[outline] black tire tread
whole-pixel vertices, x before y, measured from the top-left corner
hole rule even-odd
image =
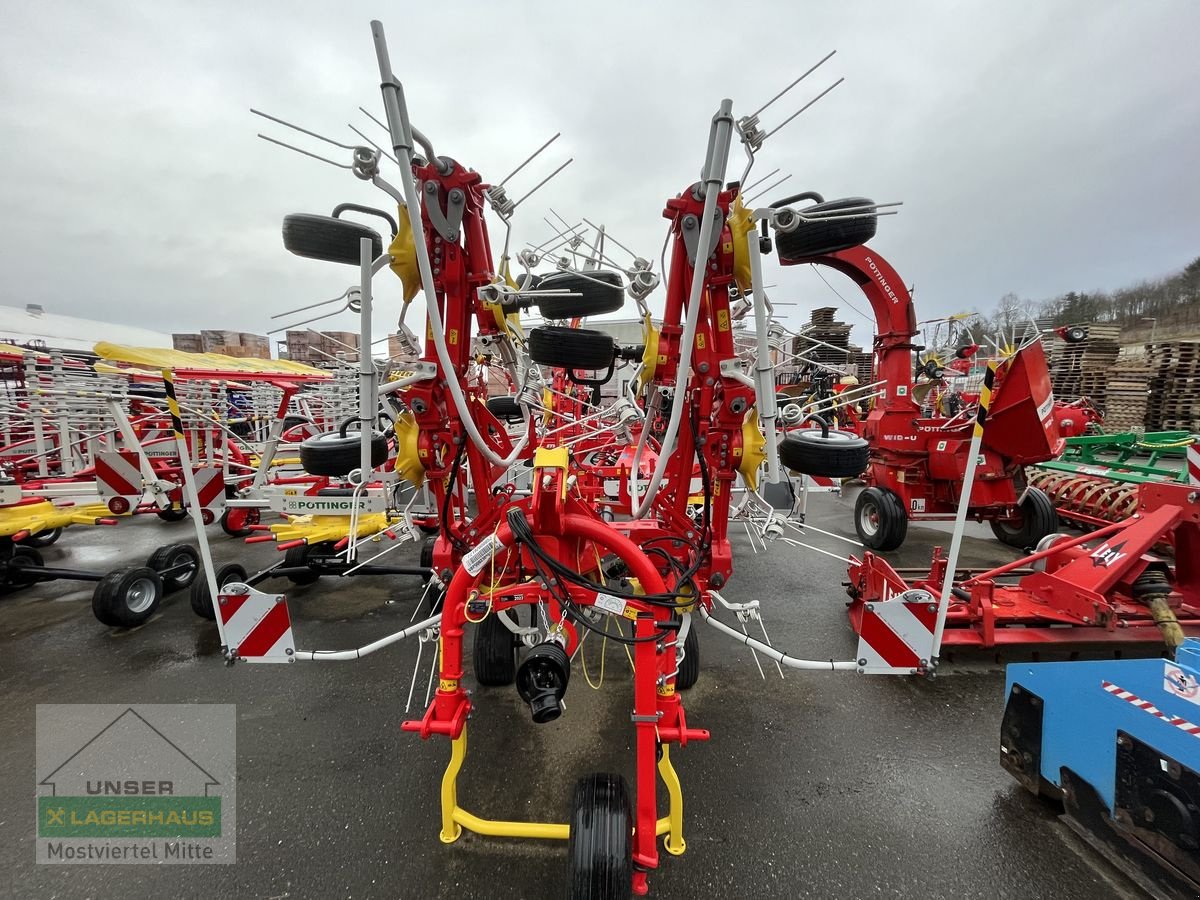
[[[578,780],[573,791],[569,821],[568,857],[569,897],[573,900],[628,900],[632,895],[633,853],[633,823],[630,793],[624,779],[615,774],[594,774]]]
[[[541,277],[536,287],[537,291],[562,290],[581,294],[577,297],[537,297],[537,304],[540,312],[546,319],[563,319],[596,315],[619,311],[624,304],[624,286],[621,274],[614,271],[597,270],[581,273],[564,271],[552,273]]]
[[[515,639],[513,634],[493,612],[475,627],[475,636],[473,650],[473,666],[476,679],[481,686],[502,686],[514,684],[516,678]]]
[[[863,217],[801,223],[791,232],[776,232],[776,247],[781,260],[794,261],[829,254],[864,244],[875,236],[878,216],[873,215]],[[805,213],[853,208],[871,205],[874,201],[858,197],[851,197],[826,202],[802,208],[801,212]]]
[[[382,240],[378,232],[362,224],[348,220],[326,216],[300,213],[284,216],[282,227],[282,235],[285,248],[294,254],[306,258],[358,266],[360,259],[359,240],[365,237],[371,239],[373,258],[378,258],[382,253]]]
[[[787,468],[807,475],[836,478],[856,477],[866,470],[869,460],[869,445],[865,440],[847,432],[829,432],[837,438],[823,439],[820,429],[801,429],[786,436],[778,447],[780,461]]]
[[[606,369],[614,362],[615,344],[611,336],[603,332],[587,329],[575,329],[558,326],[540,326],[530,330],[528,343],[529,355],[539,365],[582,370]]]

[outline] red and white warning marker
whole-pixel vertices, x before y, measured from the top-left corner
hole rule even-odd
[[[1117,698],[1125,701],[1140,709],[1193,736],[1200,737],[1200,725],[1196,725],[1185,719],[1161,711],[1151,703],[1126,690],[1110,682],[1102,681],[1103,689]]]
[[[105,451],[97,454],[95,464],[98,494],[113,513],[124,514],[140,503],[143,495],[143,478],[139,466],[138,455],[131,451]]]
[[[1188,483],[1192,486],[1200,486],[1200,443],[1193,443],[1187,448],[1186,455],[1186,460],[1188,476]]]
[[[924,672],[929,668],[932,655],[938,608],[936,598],[928,591],[913,589],[888,598],[886,589],[883,601],[866,604],[863,610],[857,653],[858,672],[862,674],[916,674]]]
[[[217,609],[222,625],[223,638],[232,658],[257,663],[282,663],[295,661],[295,646],[289,612],[283,595],[273,595],[259,592],[244,584],[229,584],[222,588],[217,600]]]
[[[223,510],[226,500],[224,474],[220,467],[201,467],[194,470],[196,489],[201,508],[214,511]]]

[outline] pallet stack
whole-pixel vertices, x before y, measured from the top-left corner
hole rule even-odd
[[[338,354],[343,354],[351,360],[356,359],[359,340],[359,334],[350,332],[318,332],[310,330],[289,330],[286,334],[288,359],[320,367],[328,367],[337,363]]]
[[[806,369],[806,361],[812,361],[831,368],[855,374],[863,384],[872,381],[872,354],[849,342],[851,326],[834,318],[837,307],[825,307],[814,310],[811,314],[811,320],[793,340],[792,353],[801,359],[794,359],[793,363],[801,369]]]
[[[1177,429],[1200,433],[1200,341],[1159,341],[1146,344],[1146,366],[1150,372],[1150,393],[1145,418],[1145,430]]]
[[[1104,411],[1104,422],[1106,430],[1114,432],[1127,431],[1142,431],[1146,429],[1147,410],[1150,402],[1151,381],[1153,372],[1141,347],[1123,349],[1117,362],[1106,375],[1107,381],[1103,404],[1097,403]]]
[[[1061,399],[1070,400],[1086,397],[1099,407],[1106,406],[1106,390],[1109,372],[1117,360],[1120,350],[1119,338],[1120,326],[1093,324],[1084,326],[1088,336],[1082,342],[1068,343],[1052,332],[1042,333],[1054,394]]]

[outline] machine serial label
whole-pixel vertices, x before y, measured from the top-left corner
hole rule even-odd
[[[504,545],[495,534],[489,536],[481,543],[464,555],[462,564],[469,574],[477,575],[492,557],[497,550],[501,549]]]

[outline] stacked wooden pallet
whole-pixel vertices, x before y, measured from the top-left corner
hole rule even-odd
[[[1153,372],[1144,358],[1132,357],[1117,363],[1108,374],[1104,407],[1104,422],[1108,431],[1141,431],[1145,429]]]
[[[1043,336],[1054,394],[1061,399],[1070,400],[1086,397],[1098,406],[1105,406],[1104,396],[1107,374],[1116,361],[1120,350],[1119,340],[1120,326],[1092,324],[1081,326],[1086,331],[1086,338],[1078,342],[1066,342],[1052,332]]]
[[[872,381],[873,354],[849,342],[850,324],[835,320],[837,307],[824,307],[812,311],[810,323],[794,338],[792,348],[793,362],[802,373],[809,369],[829,368],[855,375],[862,384]]]
[[[1145,421],[1146,430],[1180,429],[1200,432],[1200,341],[1160,341],[1146,344],[1146,366],[1151,371],[1150,394]]]

